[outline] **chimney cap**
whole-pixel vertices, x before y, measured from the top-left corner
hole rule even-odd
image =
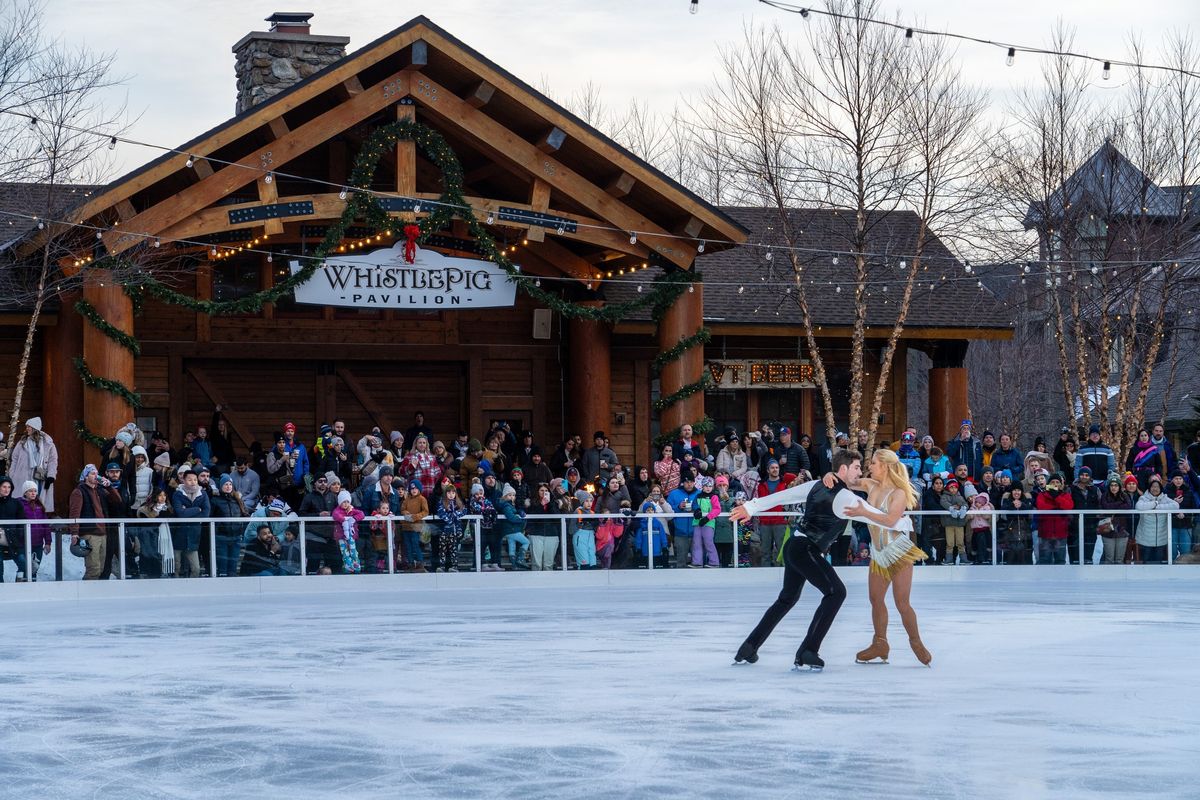
[[[264,20],[271,23],[271,31],[297,32],[291,29],[302,28],[306,31],[309,27],[309,20],[315,15],[310,12],[275,12]]]

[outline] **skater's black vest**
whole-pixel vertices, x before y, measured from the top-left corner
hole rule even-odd
[[[817,482],[810,492],[805,502],[804,513],[800,523],[800,530],[804,536],[813,542],[821,553],[825,553],[838,537],[846,531],[847,521],[836,516],[833,510],[833,501],[838,491],[849,490],[841,480],[835,479],[835,486],[830,490],[821,482]]]

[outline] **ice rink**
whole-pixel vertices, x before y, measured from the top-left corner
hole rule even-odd
[[[731,654],[777,591],[778,571],[684,572],[666,586],[650,586],[648,573],[628,574],[625,585],[581,586],[595,574],[462,576],[464,588],[433,588],[394,592],[386,582],[435,576],[379,576],[369,591],[284,593],[1,603],[5,617],[0,796],[17,798],[819,798],[1195,798],[1200,705],[1194,679],[1200,616],[1200,582],[1189,580],[1073,580],[1070,569],[1038,568],[1035,580],[1003,580],[989,567],[958,580],[916,578],[914,597],[934,668],[920,667],[893,617],[891,665],[855,666],[852,654],[871,640],[863,569],[848,580],[850,596],[821,651],[829,665],[823,674],[790,672],[792,657],[815,605],[811,587],[751,666],[731,666]]]

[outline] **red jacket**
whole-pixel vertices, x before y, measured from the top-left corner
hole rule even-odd
[[[1069,534],[1070,517],[1057,515],[1040,515],[1036,517],[1039,537],[1049,539],[1066,539]],[[1060,491],[1056,497],[1048,490],[1038,494],[1036,502],[1037,509],[1045,511],[1073,509],[1073,500],[1070,491]]]
[[[757,517],[759,524],[768,525],[784,525],[797,518],[792,517],[774,516],[764,514]],[[756,486],[756,497],[761,498],[773,493],[767,486],[767,481],[764,477]],[[775,491],[780,491],[787,488],[791,482],[795,479],[795,475],[789,473],[781,476]],[[779,512],[783,510],[782,506],[775,506],[766,512]]]

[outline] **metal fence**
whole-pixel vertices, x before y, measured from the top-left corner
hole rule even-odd
[[[201,549],[176,548],[173,538],[169,554],[161,552],[164,532],[171,537],[185,527],[191,535],[199,532],[207,558],[206,578],[223,577],[218,565],[231,563],[229,553],[236,551],[233,574],[238,574],[247,547],[263,524],[279,532],[292,531],[294,539],[286,543],[289,554],[299,557],[281,561],[281,574],[309,577],[323,556],[312,557],[330,546],[334,524],[330,518],[271,517],[254,516],[231,518],[188,518],[57,519],[45,521],[5,522],[1,527],[7,534],[9,555],[31,580],[35,563],[33,541],[48,532],[54,538],[55,580],[63,580],[63,551],[76,531],[116,540],[117,553],[112,574],[126,580],[130,549],[140,549],[139,562],[154,553],[164,567],[181,551],[187,557]],[[1022,518],[1032,518],[1029,528],[1031,563],[1039,563],[1039,549],[1046,549],[1065,564],[1097,562],[1097,539],[1119,539],[1124,532],[1128,541],[1149,540],[1152,531],[1154,552],[1156,563],[1175,564],[1177,554],[1191,553],[1194,541],[1200,544],[1200,511],[1076,510],[1048,511],[971,511],[968,517],[951,525],[966,528],[966,546],[975,551],[986,547],[985,563],[1000,565],[1012,549],[1014,529],[1023,539]],[[676,546],[682,536],[668,520],[695,519],[691,513],[653,514],[589,514],[529,515],[523,534],[532,522],[542,531],[557,522],[559,530],[554,555],[555,569],[571,570],[572,538],[582,522],[585,527],[614,519],[622,523],[621,535],[636,537],[643,524],[650,531],[638,556],[649,570],[663,567],[655,565],[655,532],[666,533]],[[484,571],[484,547],[500,547],[511,552],[529,552],[529,541],[511,546],[493,538],[485,545],[481,517],[472,515],[460,518],[469,526],[470,549],[456,548],[455,556],[474,555],[466,569]],[[916,529],[914,539],[932,558],[945,558],[937,528],[950,520],[946,512],[910,511]],[[359,540],[372,534],[362,529],[370,522],[383,523],[386,535],[383,570],[365,569],[396,574],[401,554],[398,532],[405,520],[394,517],[373,520],[369,517],[359,524]],[[1051,518],[1071,528],[1063,547],[1038,548]],[[732,568],[740,567],[743,527],[732,522]],[[423,537],[420,560],[427,561],[424,539],[440,535],[440,520],[431,516],[422,521],[428,537]],[[758,514],[750,530],[765,517],[798,518],[801,510]],[[493,563],[499,563],[504,553],[488,552]],[[670,550],[663,549],[664,567],[670,562]],[[973,529],[971,519],[982,519],[986,524]],[[230,534],[231,526],[245,526],[239,534]],[[847,524],[847,535],[855,542],[852,525]],[[176,576],[184,565],[174,564]]]

